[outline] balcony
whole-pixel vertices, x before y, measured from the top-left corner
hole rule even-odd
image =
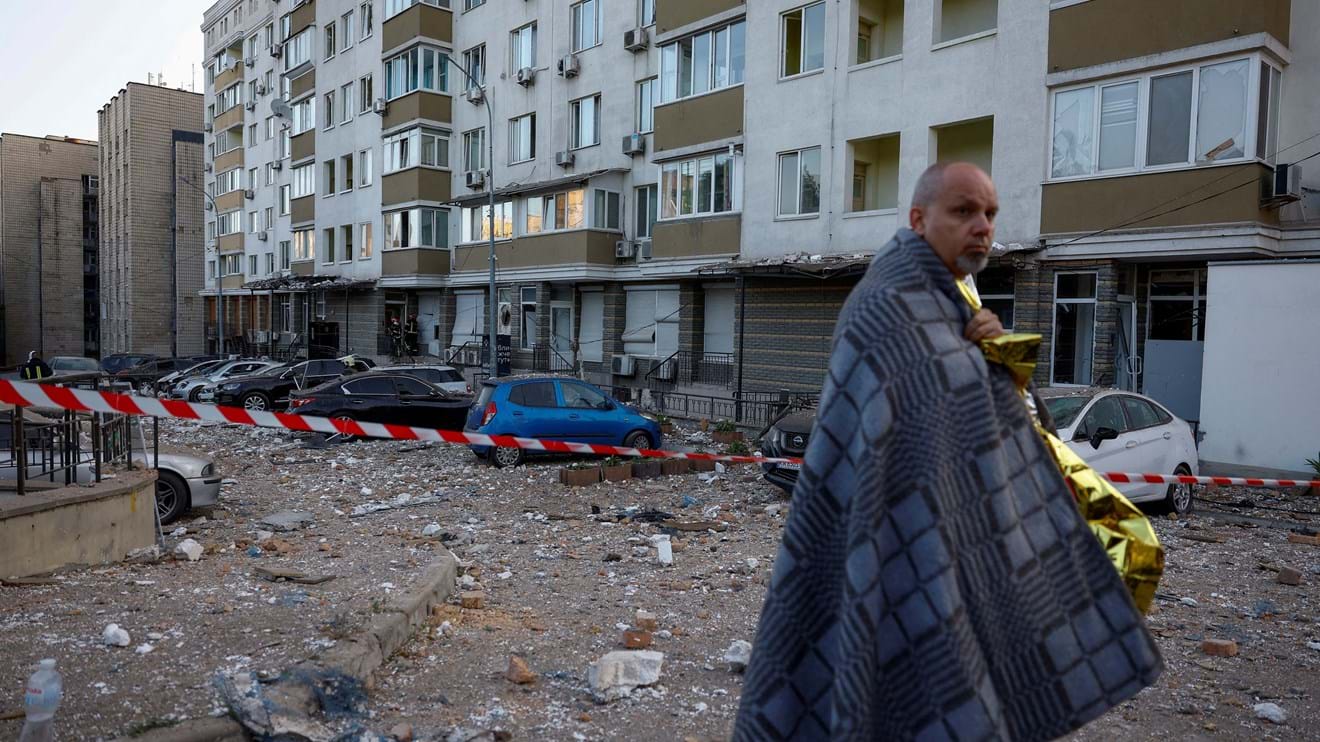
[[[709,94],[683,99],[659,106],[654,110],[655,128],[654,141],[657,155],[666,151],[738,137],[744,133],[744,88],[740,85]]]
[[[315,195],[292,199],[290,202],[291,210],[291,224],[304,224],[315,220]]]
[[[222,254],[237,252],[242,252],[244,248],[244,235],[240,233],[218,236],[216,243],[218,251]]]
[[[316,133],[314,129],[310,129],[306,131],[290,138],[290,153],[292,162],[297,162],[315,156],[315,139]],[[220,172],[217,166],[217,171]]]
[[[662,35],[696,22],[731,10],[745,8],[745,0],[664,0],[655,3],[656,23],[656,33]]]
[[[242,105],[236,105],[224,112],[217,115],[214,120],[213,125],[213,130],[218,133],[234,127],[242,125],[244,120],[244,109]]]
[[[296,35],[304,29],[314,24],[316,20],[316,4],[315,0],[307,0],[293,11],[290,21],[290,36]]]
[[[430,248],[401,248],[382,251],[382,277],[401,276],[446,275],[450,270],[450,255],[448,250]]]
[[[388,131],[403,124],[418,120],[427,120],[446,124],[452,122],[453,118],[452,112],[453,100],[451,96],[423,91],[417,91],[389,101],[387,110],[382,119],[382,131]]]
[[[557,266],[614,266],[616,262],[614,250],[616,241],[621,237],[618,233],[593,230],[570,231],[523,237],[510,241],[496,242],[496,254],[500,270]],[[476,243],[455,248],[453,260],[454,271],[487,271],[488,244]]]
[[[222,173],[236,167],[242,167],[244,164],[244,148],[240,146],[216,157],[213,164],[215,173]]]
[[[402,46],[415,39],[421,38],[430,39],[448,44],[453,41],[453,13],[448,9],[439,8],[423,3],[419,3],[383,22],[382,51],[388,52]]]
[[[698,218],[690,218],[657,222],[653,228],[652,241],[652,259],[686,259],[720,255],[736,255],[740,252],[741,230],[741,216],[736,214]]]
[[[386,175],[381,178],[382,190],[382,205],[386,206],[417,201],[446,202],[451,201],[451,171],[416,167]]]
[[[233,84],[239,82],[243,79],[243,66],[241,62],[234,65],[220,74],[216,75],[213,81],[213,90],[217,91],[221,91]]]
[[[314,67],[298,77],[290,80],[290,100],[295,100],[302,97],[305,94],[314,90],[316,85],[316,72]]]

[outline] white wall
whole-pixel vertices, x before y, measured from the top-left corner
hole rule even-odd
[[[1212,264],[1209,271],[1209,301],[1201,403],[1201,426],[1206,435],[1200,447],[1201,460],[1235,466],[1304,472],[1306,459],[1320,456],[1320,325],[1314,321],[1320,296],[1320,260],[1264,263]]]

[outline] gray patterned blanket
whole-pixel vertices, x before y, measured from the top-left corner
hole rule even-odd
[[[841,312],[819,414],[777,559],[747,674],[734,738],[738,740],[991,740],[1047,740],[1081,726],[1155,681],[1163,666],[1156,647],[1118,574],[1074,505],[1071,493],[1037,434],[1006,369],[987,364],[978,348],[961,337],[971,313],[950,275],[925,240],[905,228],[879,254]]]

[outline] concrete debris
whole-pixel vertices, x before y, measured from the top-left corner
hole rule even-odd
[[[659,681],[664,659],[663,652],[644,650],[640,651],[613,651],[601,657],[589,669],[588,681],[597,702],[608,703],[628,696],[637,688],[653,685]]]
[[[106,626],[102,634],[102,640],[105,645],[110,646],[126,647],[130,645],[131,641],[129,634],[117,624],[113,623]]]
[[[658,619],[655,613],[640,609],[636,612],[635,623],[638,629],[650,632],[655,632],[658,628]]]
[[[444,742],[507,742],[512,739],[512,734],[508,731],[496,729],[476,729],[464,727],[456,727],[444,737]]]
[[[1239,648],[1236,642],[1231,640],[1211,639],[1207,639],[1202,642],[1201,649],[1207,655],[1221,657],[1234,657],[1238,655]]]
[[[155,647],[149,643],[144,643],[137,646],[134,653],[141,655],[147,654],[153,651]]]
[[[319,721],[309,718],[301,710],[286,707],[266,693],[255,672],[247,671],[220,672],[214,679],[214,684],[221,698],[229,710],[230,714],[258,739],[275,739],[304,740],[308,742],[330,742],[338,737],[334,731]]]
[[[1180,599],[1181,604],[1191,607],[1198,607],[1199,605],[1198,601],[1190,597],[1184,597]]]
[[[510,655],[508,666],[505,672],[505,678],[512,683],[522,685],[533,683],[536,679],[536,675],[532,672],[524,659],[516,655]]]
[[[312,513],[300,511],[282,511],[266,516],[259,523],[276,532],[290,532],[300,530],[314,523],[314,517]]]
[[[1301,572],[1295,569],[1288,567],[1282,567],[1276,575],[1276,581],[1281,584],[1292,586],[1300,586],[1303,578]]]
[[[730,671],[736,673],[741,673],[745,671],[751,659],[752,645],[748,642],[744,640],[735,640],[728,648],[725,653],[723,659],[729,666]]]
[[[389,736],[398,742],[412,742],[414,733],[413,728],[410,724],[405,723],[401,723],[390,728]]]
[[[441,530],[441,526],[436,523],[431,523],[424,527],[421,533],[425,537],[430,537],[438,534]]]
[[[197,541],[190,538],[179,543],[175,548],[175,554],[186,557],[188,561],[195,562],[201,559],[204,549]]]
[[[1288,717],[1287,712],[1275,703],[1266,702],[1255,704],[1253,707],[1256,717],[1279,725],[1286,724]]]
[[[180,526],[169,533],[170,537],[179,538],[185,536],[188,532],[188,528],[184,526]]]

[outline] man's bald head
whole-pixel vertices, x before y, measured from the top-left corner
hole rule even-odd
[[[972,163],[957,162],[932,164],[920,177],[913,194],[909,216],[911,228],[929,243],[946,266],[958,278],[979,272],[986,266],[994,236],[994,222],[999,206],[993,182],[982,169]]]

